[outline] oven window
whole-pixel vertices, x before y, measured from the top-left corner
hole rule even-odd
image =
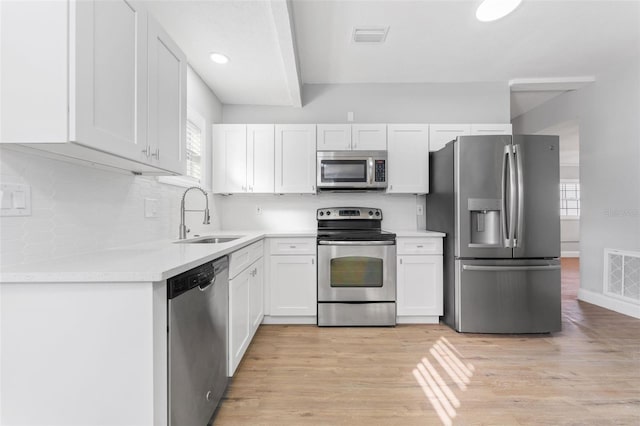
[[[383,260],[378,258],[353,256],[349,257],[343,257],[331,259],[330,264],[330,273],[331,287],[382,287],[383,283]]]
[[[366,175],[367,161],[365,160],[322,160],[321,167],[322,182],[367,182]]]

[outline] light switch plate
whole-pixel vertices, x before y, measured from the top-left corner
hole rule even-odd
[[[159,203],[158,199],[145,198],[145,218],[157,218],[159,214],[158,212],[159,208]]]
[[[30,185],[13,183],[0,184],[0,197],[1,203],[0,216],[31,216],[31,200]]]

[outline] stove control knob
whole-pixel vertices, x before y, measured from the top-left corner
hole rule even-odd
[[[324,212],[322,211],[320,211],[319,214],[320,216],[324,216]]]
[[[376,211],[375,214],[376,216],[380,216],[380,212],[378,211]]]
[[[326,213],[328,216],[331,215],[331,211],[327,211],[327,213]]]
[[[373,216],[374,212],[373,214],[373,211],[369,211],[369,216]]]

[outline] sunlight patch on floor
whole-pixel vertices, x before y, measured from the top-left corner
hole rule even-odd
[[[434,362],[424,356],[412,371],[414,377],[445,426],[449,426],[457,415],[456,411],[461,405],[460,401],[445,379],[448,375],[450,381],[456,384],[460,391],[466,390],[475,369],[472,364],[463,362],[464,357],[460,353],[446,338],[442,337],[428,350]],[[438,367],[446,374],[442,374],[438,372]]]

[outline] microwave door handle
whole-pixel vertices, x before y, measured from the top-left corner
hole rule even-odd
[[[373,185],[374,173],[374,162],[373,158],[370,157],[368,160],[368,172],[367,170],[368,176],[368,181],[369,185]]]

